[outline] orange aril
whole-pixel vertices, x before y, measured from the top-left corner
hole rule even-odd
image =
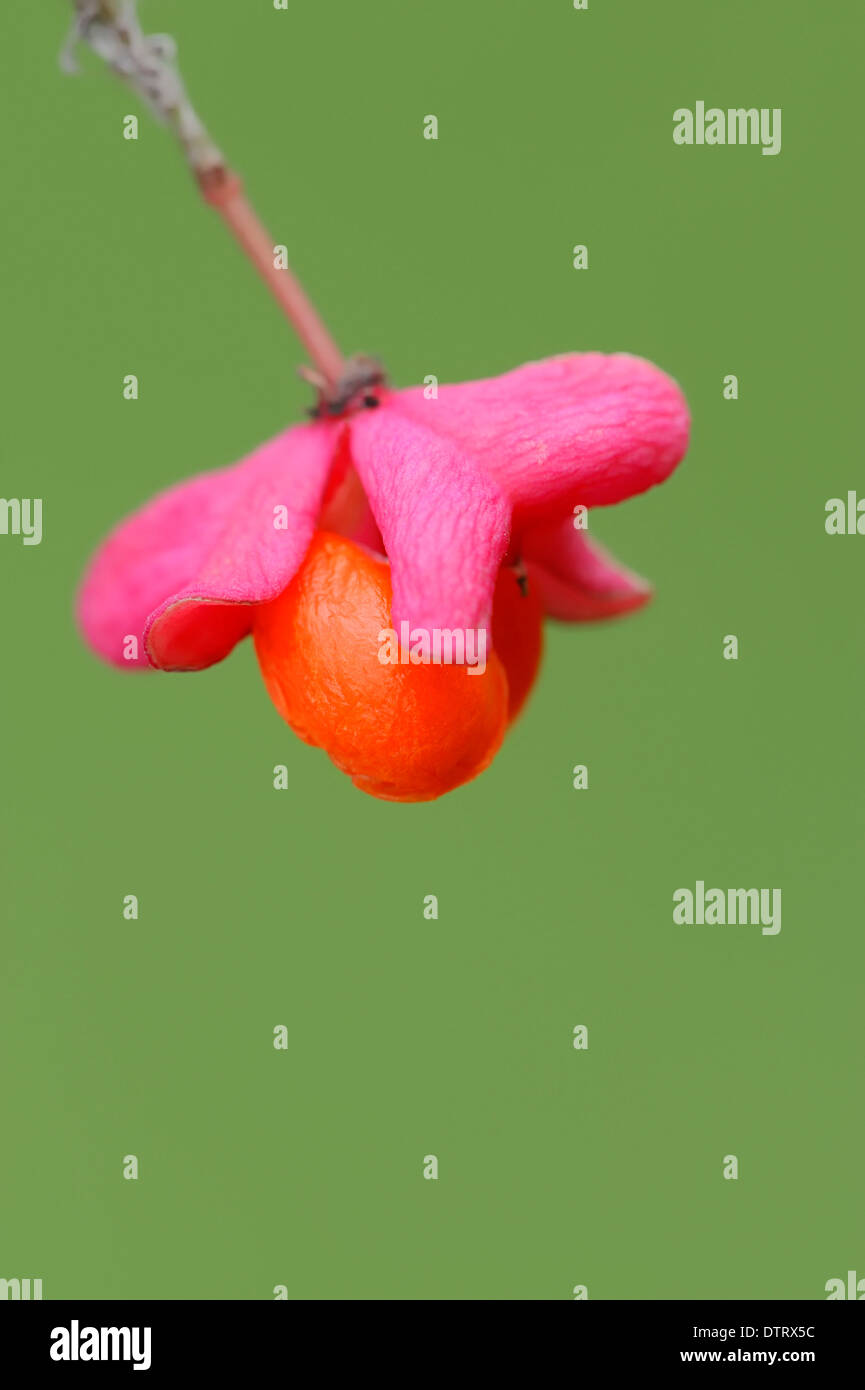
[[[488,650],[484,672],[471,674],[465,665],[383,663],[379,658],[382,632],[391,628],[390,564],[339,535],[317,531],[303,564],[284,592],[275,600],[256,609],[253,630],[256,651],[267,690],[278,711],[302,740],[322,748],[362,791],[380,798],[405,802],[431,800],[471,779],[489,765],[501,744],[509,718],[508,661],[521,704],[535,673],[540,641],[532,637],[533,613],[519,610],[522,597],[513,574],[503,570],[496,590],[508,580],[517,595],[503,589],[501,624],[494,613],[494,639],[504,645],[502,657]]]
[[[515,568],[504,568],[499,571],[494,596],[492,627],[493,646],[506,671],[509,688],[509,722],[514,720],[521,710],[536,679],[542,654],[542,631],[543,609],[536,589],[520,577]]]

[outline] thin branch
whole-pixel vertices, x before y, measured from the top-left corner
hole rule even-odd
[[[154,115],[172,130],[206,201],[215,208],[288,317],[323,380],[322,395],[340,400],[345,392],[339,385],[346,368],[340,352],[292,271],[274,265],[274,243],[244,195],[240,180],[230,169],[192,105],[177,67],[176,45],[169,35],[144,35],[137,14],[136,0],[72,0],[76,15],[61,57],[61,65],[66,72],[78,72],[74,54],[78,42],[88,45],[144,101]]]
[[[77,13],[60,61],[67,71],[76,71],[74,48],[79,40],[88,46],[144,101],[155,116],[172,130],[180,143],[190,167],[196,176],[226,167],[223,156],[212,140],[190,101],[176,64],[176,46],[170,36],[161,34],[145,36],[137,16],[135,0],[72,0]]]

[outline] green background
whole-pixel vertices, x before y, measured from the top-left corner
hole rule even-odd
[[[345,349],[379,352],[397,383],[489,375],[566,349],[630,350],[658,362],[683,384],[695,418],[690,456],[669,484],[591,519],[591,531],[658,586],[649,610],[615,625],[549,628],[545,668],[528,711],[485,776],[437,803],[406,807],[372,801],[282,725],[266,696],[249,643],[207,673],[183,677],[110,671],[81,645],[71,612],[85,558],[117,518],[175,479],[237,458],[302,414],[309,394],[293,373],[301,350],[212,212],[200,206],[171,140],[89,53],[76,80],[56,68],[68,4],[3,5],[5,173],[3,495],[44,498],[42,546],[2,536],[3,698],[0,1277],[42,1277],[45,1297],[270,1298],[277,1283],[293,1298],[568,1299],[579,1282],[596,1298],[823,1298],[826,1279],[865,1269],[862,1185],[862,538],[826,536],[824,502],[862,484],[858,293],[860,284],[855,7],[772,0],[725,3],[492,0],[272,6],[270,0],[143,1],[145,29],[175,33],[192,96]],[[674,146],[672,111],[696,103],[783,108],[783,152]],[[672,892],[696,882],[783,889],[783,930],[673,926]],[[142,115],[139,142],[120,138],[126,112]],[[272,789],[273,764],[289,765],[290,791]],[[127,372],[140,376],[140,401],[121,399]],[[722,377],[739,375],[740,400],[722,400]],[[122,920],[126,893],[140,896],[140,921]],[[572,270],[574,243],[589,245],[589,270]],[[721,659],[726,633],[739,635],[739,662]],[[589,791],[572,790],[576,762],[589,765]],[[423,896],[439,895],[439,921],[423,920]],[[122,1180],[126,1153],[139,1156],[140,1180]],[[739,1181],[721,1178],[726,1153],[739,1156]],[[441,122],[437,143],[421,138],[427,113]],[[421,1177],[427,1153],[440,1160],[438,1183]],[[577,1023],[589,1026],[589,1051],[571,1047]],[[289,1051],[273,1050],[275,1024],[288,1025]]]

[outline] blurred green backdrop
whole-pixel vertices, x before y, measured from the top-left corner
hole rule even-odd
[[[0,99],[6,137],[2,495],[44,498],[42,546],[0,536],[4,613],[1,1277],[42,1277],[45,1297],[271,1298],[278,1283],[294,1298],[565,1299],[582,1283],[592,1298],[823,1298],[825,1280],[865,1266],[862,1214],[861,581],[865,539],[824,534],[824,502],[861,485],[857,289],[860,285],[855,7],[772,0],[725,3],[492,0],[272,6],[271,0],[143,1],[144,27],[174,33],[193,97],[345,349],[379,352],[397,383],[488,375],[560,350],[630,350],[655,360],[683,383],[695,417],[690,457],[664,488],[591,518],[592,532],[658,586],[651,608],[617,625],[550,629],[544,673],[529,710],[487,775],[438,803],[403,808],[370,800],[284,727],[266,697],[249,644],[200,676],[127,675],[104,668],[79,643],[70,609],[88,553],[118,517],[181,476],[233,460],[302,414],[309,394],[293,373],[301,354],[283,320],[210,211],[200,205],[170,139],[87,53],[79,80],[57,71],[70,5],[3,6],[0,40],[12,63]],[[783,931],[673,926],[672,892],[701,878],[709,885],[782,887]],[[783,108],[783,149],[675,147],[671,113],[695,103]],[[142,115],[139,142],[120,138],[126,112]],[[273,791],[272,766],[288,764],[292,790]],[[589,765],[590,790],[573,791],[571,767]],[[127,372],[140,376],[140,401],[121,399]],[[726,633],[740,637],[739,662],[721,659]],[[572,269],[573,244],[589,245],[589,270]],[[722,399],[724,374],[739,375],[740,400]],[[140,921],[122,919],[126,893],[140,896]],[[423,896],[439,895],[439,921],[423,920]],[[739,1181],[721,1178],[726,1153],[739,1156]],[[273,1050],[274,1025],[288,1025],[289,1051]],[[121,1177],[127,1153],[141,1162],[138,1182]],[[589,1026],[589,1051],[571,1047],[578,1023]],[[421,138],[428,113],[439,117],[438,142]],[[440,1161],[438,1182],[421,1177],[427,1153]]]

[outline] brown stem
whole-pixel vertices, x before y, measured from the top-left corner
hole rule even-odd
[[[218,213],[287,316],[310,357],[329,387],[335,387],[343,373],[344,363],[342,355],[294,273],[289,269],[277,268],[274,263],[274,244],[244,194],[240,178],[223,168],[208,170],[197,174],[197,181],[205,199]]]
[[[274,244],[244,195],[240,180],[228,168],[190,102],[176,65],[174,43],[164,35],[144,36],[137,17],[135,0],[72,0],[77,15],[62,61],[67,70],[72,67],[71,48],[77,40],[85,42],[148,104],[155,115],[173,131],[204,197],[217,211],[282,308],[319,373],[326,394],[335,394],[345,370],[343,357],[297,278],[290,270],[277,268],[274,262]]]

